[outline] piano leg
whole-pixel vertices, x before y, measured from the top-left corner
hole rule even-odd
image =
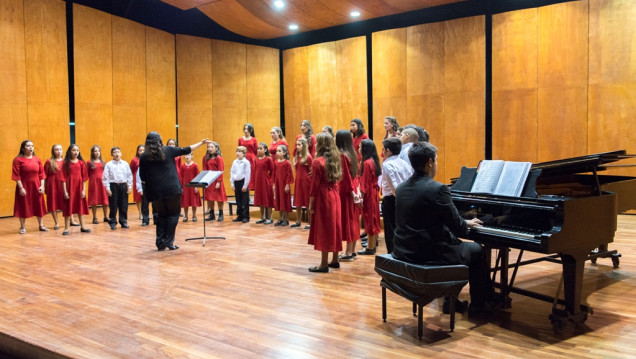
[[[581,305],[582,287],[583,282],[584,264],[588,254],[574,255],[562,254],[561,257],[563,269],[563,280],[565,303],[565,311],[553,307],[553,312],[550,316],[553,328],[557,332],[562,331],[567,322],[572,322],[576,325],[582,324],[586,321],[588,313],[588,307]]]

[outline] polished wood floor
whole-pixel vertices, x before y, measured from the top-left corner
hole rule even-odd
[[[388,318],[385,324],[381,318],[381,290],[372,257],[361,257],[327,274],[311,274],[306,268],[318,264],[319,254],[306,244],[308,230],[259,225],[231,223],[229,216],[223,223],[207,223],[207,235],[224,235],[226,239],[209,239],[204,247],[201,241],[184,242],[184,238],[202,236],[203,222],[180,223],[177,230],[179,250],[159,252],[154,248],[154,226],[141,227],[138,219],[130,219],[131,229],[111,231],[106,223],[90,224],[93,233],[83,234],[74,226],[69,236],[62,236],[61,231],[38,232],[35,219],[27,220],[27,234],[18,235],[18,220],[12,217],[0,220],[0,352],[26,357],[123,358],[492,358],[628,358],[636,354],[636,216],[620,215],[615,241],[609,246],[622,252],[620,268],[614,270],[609,259],[600,259],[596,265],[588,263],[585,270],[584,301],[593,307],[594,313],[582,327],[569,326],[560,334],[555,334],[548,318],[552,305],[513,294],[512,308],[486,317],[458,316],[454,333],[448,333],[448,315],[442,315],[437,300],[426,307],[424,314],[425,327],[422,342],[417,337],[417,321],[412,315],[410,302],[388,292]],[[560,276],[559,265],[546,262],[523,268],[516,281],[520,286],[550,294],[555,292]],[[131,205],[130,218],[137,218],[137,211]],[[46,217],[46,226],[53,227],[51,217]],[[460,298],[469,299],[466,287]],[[386,252],[383,242],[379,252]]]

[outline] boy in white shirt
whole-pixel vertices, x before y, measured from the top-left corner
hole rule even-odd
[[[120,148],[115,146],[111,150],[112,160],[105,164],[102,180],[109,197],[109,225],[112,230],[116,230],[117,218],[117,212],[119,209],[119,222],[122,228],[129,228],[127,223],[128,195],[132,190],[132,185],[133,179],[131,170],[129,165],[126,161],[121,159],[121,152]]]
[[[235,193],[235,197],[237,206],[237,217],[231,221],[235,222],[248,223],[250,219],[249,210],[249,191],[248,187],[250,179],[251,169],[250,161],[245,158],[247,150],[245,146],[238,146],[236,150],[237,159],[233,161],[230,180],[232,187]]]

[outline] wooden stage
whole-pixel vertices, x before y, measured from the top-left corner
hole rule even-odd
[[[636,356],[636,216],[621,215],[615,241],[610,247],[623,253],[620,269],[613,269],[609,259],[600,259],[596,265],[587,262],[585,271],[584,300],[595,310],[583,327],[576,328],[571,325],[561,334],[554,334],[549,318],[551,304],[512,294],[512,308],[487,316],[458,315],[454,333],[448,333],[449,317],[440,313],[441,301],[435,301],[424,309],[424,340],[417,339],[417,321],[411,311],[411,303],[389,291],[387,323],[381,320],[381,289],[372,256],[360,257],[327,274],[311,273],[306,268],[319,264],[319,253],[306,244],[308,231],[296,228],[257,225],[232,223],[228,216],[224,223],[207,222],[208,235],[223,235],[227,240],[209,239],[204,248],[201,241],[184,242],[184,238],[202,236],[202,222],[179,223],[177,231],[179,250],[159,252],[154,247],[154,226],[141,227],[136,208],[130,206],[130,229],[111,231],[106,223],[88,225],[93,231],[89,234],[79,233],[79,227],[72,227],[70,236],[62,236],[62,230],[38,233],[35,218],[27,220],[27,234],[20,236],[18,218],[0,218],[0,351],[17,357],[42,358],[427,358],[626,358]],[[522,268],[515,283],[525,288],[553,295],[560,277],[560,265],[545,262]],[[52,220],[49,215],[44,223],[52,229]],[[468,286],[460,297],[468,299]],[[386,253],[383,240],[379,252]]]

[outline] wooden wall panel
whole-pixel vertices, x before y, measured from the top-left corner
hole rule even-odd
[[[460,92],[483,91],[485,88],[485,57],[484,53],[485,43],[485,16],[472,17],[454,20],[445,22],[445,88],[447,93],[454,92]]]
[[[445,177],[436,176],[436,180],[443,183],[450,183],[450,179],[459,176],[462,166],[475,167],[484,157],[484,140],[485,136],[484,119],[485,106],[482,92],[459,92],[457,93],[447,93],[445,97],[445,111],[446,117],[444,134],[445,138],[445,152],[442,156],[438,155],[438,172],[443,166]],[[430,142],[435,144],[434,139]]]
[[[167,138],[176,138],[176,78],[175,61],[176,63],[175,44],[176,40],[175,35],[162,31],[148,27],[146,27],[146,66],[147,112],[146,126],[147,132],[155,130]]]
[[[588,90],[587,85],[577,87],[573,86],[562,88],[557,87],[551,88],[540,88],[538,92],[538,119],[537,138],[538,152],[537,161],[541,162],[585,155],[588,151],[587,140],[588,127],[587,120],[587,112]]]
[[[336,77],[337,100],[337,117],[332,119],[322,119],[319,124],[314,124],[314,131],[319,132],[324,125],[330,125],[334,128],[343,129],[349,129],[351,120],[355,118],[361,118],[364,124],[368,117],[367,84],[366,37],[357,37],[338,41],[336,43],[337,79]]]
[[[429,141],[437,147],[438,151],[438,167],[436,179],[445,183],[450,183],[446,180],[445,167],[442,163],[446,163],[445,156],[446,156],[445,115],[446,98],[444,93],[438,94],[414,95],[408,95],[407,100],[408,118],[406,122],[400,125],[413,124],[424,127],[430,135]]]
[[[88,158],[91,146],[97,142],[108,156],[109,150],[114,144],[113,131],[114,126],[112,113],[113,97],[112,40],[111,15],[80,5],[74,5],[74,29],[75,98],[76,120],[76,141],[80,148],[81,153]],[[99,135],[96,141],[96,133]]]
[[[515,90],[493,91],[493,108],[497,103],[497,111],[493,111],[493,123],[492,127],[493,147],[492,155],[494,159],[500,159],[514,161],[524,161],[537,162],[537,89],[519,89]]]
[[[309,77],[308,54],[308,47],[301,47],[283,51],[283,74],[285,122],[285,133],[294,134],[299,127],[302,120],[311,118],[309,107],[310,100],[309,93]],[[266,143],[271,142],[271,138],[269,138]],[[316,130],[316,125],[311,126]]]
[[[280,81],[279,50],[270,48],[248,45],[247,48],[247,117],[246,122],[252,123],[255,128],[255,136],[259,142],[269,143],[271,139],[269,132],[272,126],[280,126]],[[236,136],[240,137],[243,131],[239,131]]]
[[[308,46],[308,71],[309,93],[310,118],[299,119],[299,122],[286,122],[286,134],[288,138],[293,139],[301,133],[300,128],[301,121],[305,119],[311,121],[313,129],[320,129],[325,125],[329,124],[335,129],[340,128],[337,126],[338,110],[338,95],[337,70],[338,66],[336,41]]]
[[[177,80],[177,96],[178,110],[179,138],[181,146],[187,146],[205,137],[214,139],[212,116],[212,59],[211,40],[202,38],[182,35],[177,35],[176,40],[177,46],[176,54],[177,68],[176,72]],[[195,159],[199,161],[205,150],[201,149],[195,155]],[[163,136],[164,143],[169,138]]]
[[[147,132],[146,123],[146,55],[145,45],[146,39],[145,26],[119,17],[112,17],[113,79],[113,121],[115,125],[113,129],[114,144],[121,149],[123,159],[129,161],[134,157],[137,146],[144,143]]]

